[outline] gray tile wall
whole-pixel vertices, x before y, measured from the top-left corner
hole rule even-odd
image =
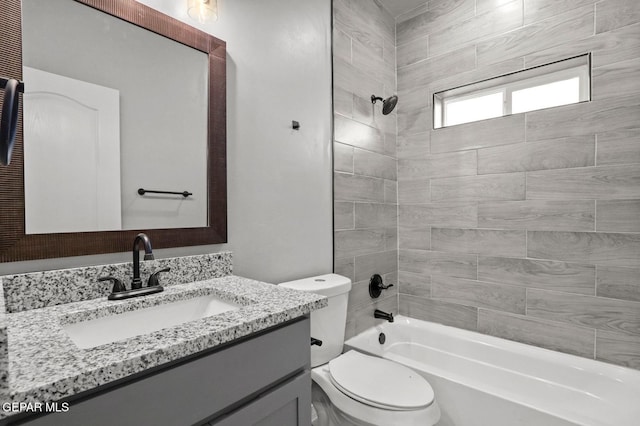
[[[636,0],[511,0],[431,0],[396,21],[398,109],[397,114],[397,174],[391,171],[394,153],[386,139],[393,126],[366,120],[355,113],[356,97],[366,98],[370,89],[389,91],[385,54],[393,44],[392,31],[381,31],[380,21],[360,11],[344,23],[345,2],[336,1],[336,58],[339,72],[336,78],[336,112],[339,118],[337,135],[350,134],[336,142],[336,198],[337,254],[339,267],[351,274],[368,255],[381,257],[368,264],[383,265],[395,274],[396,263],[381,258],[394,255],[393,242],[398,238],[399,311],[403,314],[640,369],[640,2]],[[592,102],[432,130],[431,93],[588,52],[592,52]],[[389,200],[383,190],[397,178],[399,213],[397,233],[392,230],[394,208],[371,207]],[[371,52],[372,58],[359,64],[378,64],[382,69],[360,69],[354,60],[356,51]],[[357,327],[361,309],[350,313]],[[368,302],[365,296],[352,302],[364,307]],[[371,2],[347,2],[355,8]]]
[[[386,116],[382,115],[382,103],[372,104],[370,100],[372,94],[385,98],[396,93],[396,68],[395,23],[393,18],[373,0],[333,0],[334,26],[333,30],[334,104],[334,248],[335,272],[351,278],[353,285],[349,299],[346,335],[349,337],[374,324],[373,312],[376,308],[397,313],[398,266],[397,145],[396,111]],[[375,272],[383,275],[385,282],[396,284],[375,301],[368,295],[368,281]]]

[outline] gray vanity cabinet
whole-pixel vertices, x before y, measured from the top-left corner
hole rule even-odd
[[[79,399],[69,399],[70,408],[68,412],[28,418],[14,423],[32,426],[82,426],[143,425],[166,426],[199,425],[231,426],[268,425],[289,426],[310,424],[311,385],[310,374],[309,317],[301,317],[293,321],[224,347],[147,374],[140,374],[115,386],[97,390]]]

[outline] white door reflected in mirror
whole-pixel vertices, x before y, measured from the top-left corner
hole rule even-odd
[[[24,148],[25,162],[30,166],[25,168],[25,204],[26,234],[121,230],[120,153],[119,91],[109,88],[24,66],[24,79],[30,83],[25,87],[24,118],[24,133],[26,142]]]

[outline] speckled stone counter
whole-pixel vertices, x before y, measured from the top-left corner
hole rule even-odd
[[[62,304],[8,314],[4,316],[8,338],[8,374],[6,402],[40,402],[55,401],[72,395],[183,357],[200,352],[285,322],[326,306],[326,298],[244,278],[230,275],[223,277],[169,286],[161,293],[119,301],[109,301],[104,298]],[[62,328],[66,324],[185,299],[212,293],[223,300],[242,305],[238,310],[230,311],[143,335],[83,350],[76,346]],[[10,414],[0,410],[0,419]]]

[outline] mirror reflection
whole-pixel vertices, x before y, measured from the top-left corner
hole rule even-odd
[[[72,0],[22,0],[23,60],[25,89],[24,100],[25,210],[26,234],[118,230],[204,227],[208,225],[207,186],[208,58],[206,54]],[[162,191],[189,192],[190,196],[166,194],[138,194],[139,188]]]

